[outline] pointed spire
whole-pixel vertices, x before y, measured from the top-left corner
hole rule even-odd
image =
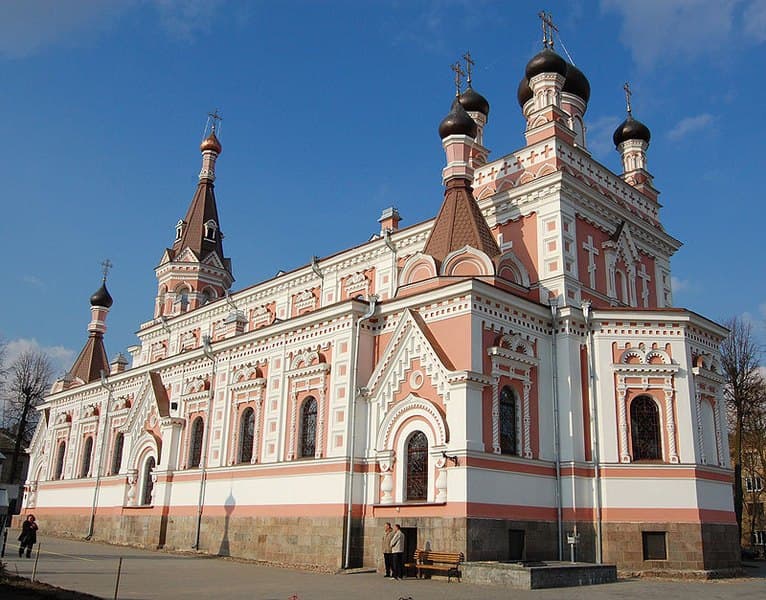
[[[216,133],[222,119],[217,111],[208,114],[208,123],[205,128],[210,131],[201,144],[200,149],[203,156],[198,187],[184,219],[177,224],[176,238],[172,248],[175,257],[185,248],[192,250],[200,261],[211,252],[216,252],[223,262],[224,256],[222,242],[223,234],[221,233],[214,190],[215,172],[215,162],[222,149]]]
[[[112,267],[112,263],[107,259],[101,264],[104,268],[101,287],[90,297],[90,301],[92,317],[88,327],[89,337],[69,372],[69,379],[73,382],[88,383],[100,379],[101,370],[110,371],[109,363],[103,341],[103,336],[106,330],[106,317],[114,301],[106,288],[107,271]]]

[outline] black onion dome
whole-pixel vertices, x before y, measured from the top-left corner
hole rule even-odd
[[[519,83],[517,93],[517,98],[519,105],[523,108],[527,101],[533,98],[533,93],[530,86],[527,78],[523,77]]]
[[[101,286],[90,298],[90,302],[91,306],[97,306],[109,308],[113,305],[113,300],[106,287],[105,281]]]
[[[646,125],[635,119],[630,114],[618,127],[613,134],[613,141],[616,147],[626,140],[632,140],[639,139],[649,143],[651,135],[650,131]]]
[[[582,71],[572,64],[567,64],[567,68],[566,79],[562,91],[571,93],[583,99],[586,103],[589,101],[590,93],[590,85],[588,80]]]
[[[488,117],[490,107],[487,99],[477,92],[471,87],[469,87],[458,97],[461,104],[466,111],[479,112]]]
[[[451,107],[450,111],[440,123],[438,130],[441,140],[451,135],[467,135],[471,137],[476,137],[477,131],[477,126],[475,122],[466,111],[460,102],[459,97],[455,97]]]
[[[541,73],[557,73],[563,76],[567,75],[567,64],[565,60],[555,52],[549,48],[545,48],[531,59],[526,65],[525,74],[528,80]]]

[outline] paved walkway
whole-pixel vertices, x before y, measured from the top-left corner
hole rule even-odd
[[[529,591],[434,580],[391,581],[373,573],[330,575],[270,567],[229,559],[148,551],[96,543],[41,536],[37,579],[63,588],[81,591],[105,598],[113,599],[118,558],[124,556],[119,599],[161,600],[287,600],[294,595],[300,600],[379,600],[393,600],[410,597],[414,600],[494,600],[502,598],[547,600],[563,598],[577,600],[637,599],[646,600],[690,599],[695,600],[720,600],[766,598],[766,564],[746,568],[750,578],[709,582],[694,582],[651,580],[633,580],[591,587]],[[5,560],[9,572],[31,577],[34,559],[18,558],[16,538],[19,532],[10,531]]]

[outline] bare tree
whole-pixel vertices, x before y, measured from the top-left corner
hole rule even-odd
[[[745,426],[756,414],[758,405],[763,401],[761,394],[764,385],[759,369],[760,350],[754,340],[751,325],[742,319],[736,317],[724,323],[731,332],[721,345],[721,354],[723,373],[726,380],[725,395],[733,439],[734,487],[734,505],[739,534],[741,540],[742,528],[743,495],[742,478],[743,446]]]
[[[15,438],[14,450],[9,471],[10,482],[16,482],[20,478],[19,467],[19,460],[23,445],[29,443],[38,419],[35,408],[42,400],[50,385],[53,371],[48,355],[43,352],[35,350],[25,350],[8,367],[6,390],[8,413],[5,418]]]
[[[743,491],[744,498],[743,509],[743,520],[746,513],[748,517],[748,526],[745,532],[750,534],[751,542],[755,542],[754,533],[765,529],[764,522],[764,499],[766,499],[766,490],[764,484],[766,477],[766,385],[762,385],[759,395],[760,401],[756,401],[755,405],[751,407],[749,417],[743,422],[742,443],[742,471],[748,486]]]

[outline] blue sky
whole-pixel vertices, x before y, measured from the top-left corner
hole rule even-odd
[[[115,301],[109,316],[106,344],[110,357],[134,343],[137,325],[151,318],[156,287],[154,269],[192,197],[200,165],[199,144],[207,112],[217,107],[224,116],[216,190],[226,253],[232,258],[237,289],[361,242],[377,231],[382,208],[397,205],[407,226],[436,215],[442,200],[440,175],[444,159],[436,129],[454,95],[450,64],[469,48],[477,63],[473,86],[492,103],[485,141],[496,158],[523,146],[523,120],[514,94],[526,62],[540,47],[539,9],[552,12],[564,45],[591,82],[592,96],[586,117],[590,149],[597,160],[618,171],[619,158],[611,143],[612,130],[624,117],[623,81],[632,81],[634,114],[653,131],[648,164],[660,191],[665,229],[686,244],[672,260],[676,303],[717,320],[744,314],[766,341],[766,272],[763,259],[763,108],[766,37],[766,0],[518,1],[304,1],[256,2],[213,0],[7,0],[0,23],[0,112],[6,141],[0,234],[5,242],[4,293],[0,330],[11,355],[28,346],[51,351],[58,373],[68,368],[87,337],[88,297],[100,285],[100,262],[108,256],[115,265],[108,284]]]

